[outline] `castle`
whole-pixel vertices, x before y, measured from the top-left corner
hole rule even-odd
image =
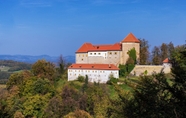
[[[135,48],[137,56],[137,59],[139,59],[140,47],[140,41],[131,33],[130,33],[119,43],[117,43],[109,45],[93,45],[90,43],[84,43],[76,52],[76,64],[113,64],[117,66],[120,64],[125,64],[127,60],[129,57],[127,53],[130,49]]]
[[[119,43],[118,43],[107,45],[93,45],[90,43],[84,43],[76,52],[76,63],[69,66],[68,71],[68,81],[74,80],[78,78],[78,76],[83,76],[87,75],[89,79],[89,81],[94,82],[99,82],[104,83],[108,81],[110,76],[111,75],[115,77],[115,78],[119,78],[119,70],[118,65],[121,64],[125,64],[127,60],[129,57],[127,53],[129,50],[135,48],[136,52],[137,59],[139,59],[140,47],[140,41],[131,33],[130,33]]]

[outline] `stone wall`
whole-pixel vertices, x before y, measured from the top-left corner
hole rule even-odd
[[[132,70],[131,74],[134,75],[138,76],[142,74],[146,74],[145,73],[148,75],[152,75],[154,73],[160,73],[162,69],[164,73],[170,73],[171,71],[171,66],[167,66],[159,65],[155,66],[157,65],[136,65],[134,69]]]

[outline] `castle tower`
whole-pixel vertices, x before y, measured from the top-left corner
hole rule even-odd
[[[130,49],[135,48],[136,52],[137,60],[139,60],[140,50],[140,41],[131,33],[129,33],[121,42],[122,46],[122,49],[121,54],[122,52],[121,56],[122,54],[120,61],[121,64],[125,64],[127,60],[129,57],[127,53]]]

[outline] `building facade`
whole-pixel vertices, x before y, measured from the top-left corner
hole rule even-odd
[[[106,83],[109,79],[110,76],[112,76],[116,78],[119,78],[119,74],[118,70],[119,70],[115,65],[111,64],[72,64],[68,69],[68,81],[76,80],[79,76],[83,76],[85,77],[87,75],[90,82],[95,82]]]
[[[119,69],[117,68],[119,64],[125,64],[127,61],[129,57],[127,53],[129,53],[127,52],[135,47],[137,59],[139,59],[140,47],[140,41],[131,33],[129,33],[123,40],[118,43],[106,45],[94,45],[90,43],[85,43],[77,50],[75,55],[76,57],[76,63],[71,65],[68,69],[68,81],[74,80],[78,78],[78,76],[83,76],[88,75],[89,81],[94,82],[99,82],[104,83],[109,80],[110,75],[112,75],[116,78],[119,78]]]
[[[125,64],[127,60],[129,57],[127,53],[130,49],[135,48],[136,52],[137,59],[139,59],[139,57],[140,49],[139,51],[140,45],[140,41],[131,33],[130,33],[119,43],[117,43],[109,45],[93,45],[90,43],[84,43],[76,52],[76,63],[80,63],[99,64],[113,64],[117,66],[120,64]]]

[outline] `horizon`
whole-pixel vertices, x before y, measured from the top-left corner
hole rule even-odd
[[[185,44],[186,34],[184,30],[186,26],[186,1],[182,0],[178,1],[173,0],[169,1],[155,0],[157,1],[139,0],[120,0],[116,1],[112,0],[97,0],[93,1],[89,0],[84,1],[72,0],[17,0],[15,1],[7,0],[5,1],[0,1],[0,15],[3,16],[0,20],[0,55],[23,55],[38,56],[42,55],[55,56],[74,56],[76,51],[86,42],[89,42],[95,45],[100,44],[113,44],[119,42],[131,32],[138,38],[144,39],[148,41],[151,49],[155,46],[159,46],[163,43],[167,43],[172,42],[175,46]]]

